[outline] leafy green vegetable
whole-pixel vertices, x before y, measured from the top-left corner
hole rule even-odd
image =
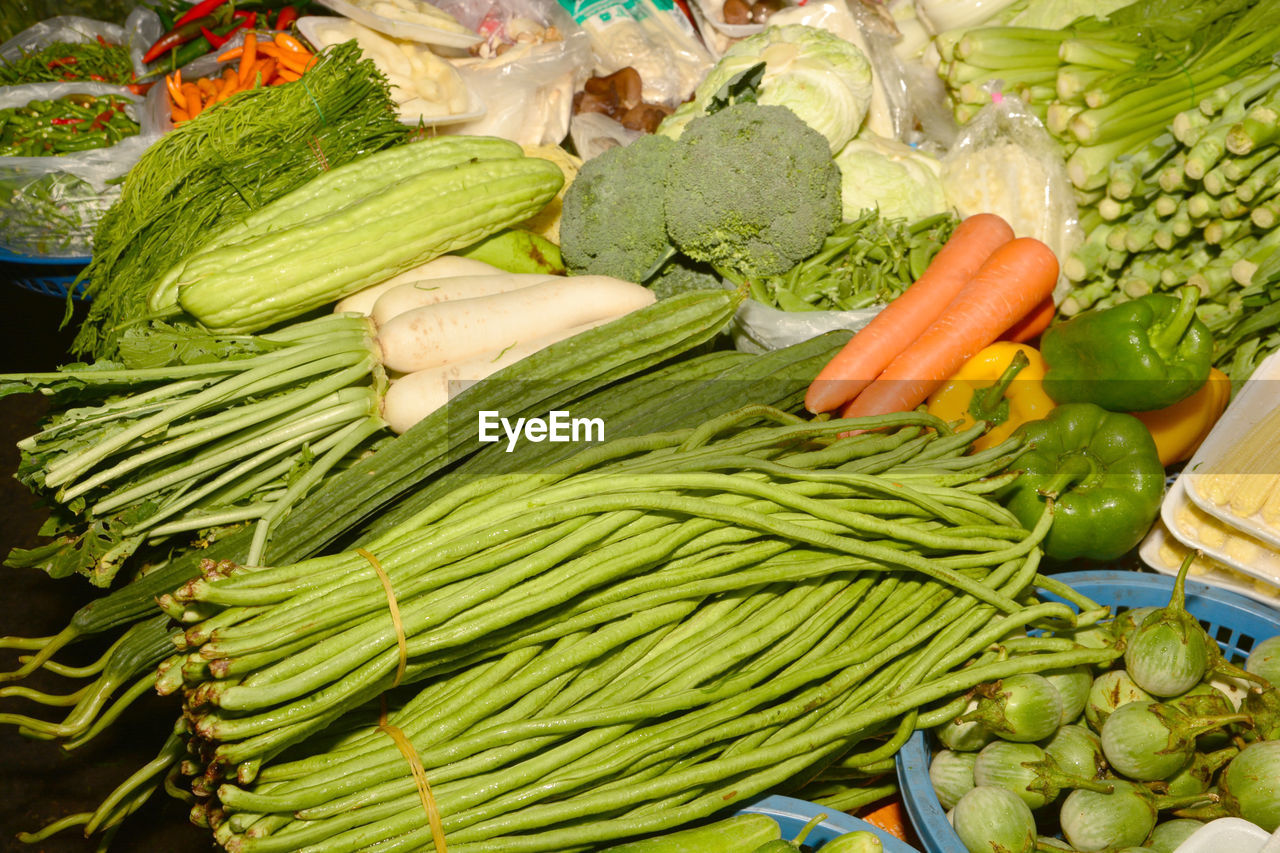
[[[834,158],[841,171],[843,218],[851,221],[868,209],[877,210],[886,218],[920,219],[948,210],[940,174],[941,165],[937,158],[899,142],[864,132],[847,143]]]
[[[823,29],[797,24],[769,27],[732,45],[700,83],[691,100],[683,104],[659,126],[658,133],[678,138],[694,118],[706,114],[727,82],[762,62],[767,66],[760,78],[758,103],[788,107],[806,123],[826,137],[832,152],[839,150],[861,127],[870,105],[872,90],[872,72],[868,59],[856,45]]]
[[[958,224],[956,217],[950,214],[937,214],[915,222],[879,216],[874,210],[867,210],[856,219],[840,224],[825,241],[822,249],[787,273],[751,281],[751,295],[756,301],[787,311],[856,310],[887,302],[897,296],[918,278]]]

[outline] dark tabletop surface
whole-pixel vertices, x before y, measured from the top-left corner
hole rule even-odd
[[[72,813],[90,811],[119,783],[155,755],[178,712],[173,701],[148,694],[109,729],[78,750],[68,753],[52,742],[24,739],[4,719],[4,714],[28,714],[51,720],[66,710],[39,706],[19,697],[0,697],[0,851],[32,853],[84,853],[97,849],[73,828],[39,844],[21,844],[14,835]],[[7,280],[0,280],[0,372],[49,370],[70,359],[66,356],[75,323],[60,331],[64,305],[61,300],[22,289]],[[0,567],[0,636],[47,636],[62,630],[75,609],[99,593],[79,577],[52,580],[40,571]],[[30,493],[12,477],[19,457],[14,443],[33,432],[45,406],[37,396],[21,395],[0,399],[0,555],[16,545],[31,546],[45,514]],[[158,791],[144,808],[127,821],[109,850],[178,853],[213,850],[211,834],[188,823],[185,806]],[[99,656],[105,644],[88,641],[64,651],[58,658],[69,664],[83,664]],[[54,693],[67,692],[69,680],[39,673],[21,683]],[[0,648],[0,672],[17,667],[18,652]]]

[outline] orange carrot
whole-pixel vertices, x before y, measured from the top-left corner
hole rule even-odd
[[[274,58],[259,59],[256,63],[254,71],[255,75],[259,75],[257,79],[257,85],[267,85],[275,76],[275,72],[277,63]]]
[[[1014,239],[1012,228],[999,216],[984,213],[971,216],[962,221],[919,279],[885,307],[868,325],[858,332],[822,370],[808,388],[804,405],[810,412],[819,413],[834,410],[854,399],[897,355],[926,330],[996,248]]]
[[[895,799],[874,810],[861,816],[862,819],[904,841],[908,841],[908,836],[902,803],[900,800]]]
[[[1051,294],[1001,335],[1000,340],[1022,343],[1032,340],[1040,335],[1050,324],[1056,312],[1056,307]]]
[[[176,107],[185,111],[187,107],[185,98],[181,91],[181,80],[180,71],[176,71],[174,75],[166,75],[165,80],[166,87],[170,97],[171,107]]]
[[[194,117],[197,107],[203,104],[201,92],[198,87],[193,83],[183,83],[181,88],[182,94],[186,103],[188,112]]]
[[[275,35],[274,40],[275,44],[286,51],[297,53],[303,56],[310,56],[309,52],[298,40],[287,34],[282,32]]]
[[[910,410],[919,405],[972,356],[991,343],[1053,291],[1060,267],[1051,249],[1035,238],[1017,238],[997,248],[934,322],[890,362],[883,372],[842,411],[842,417],[861,417]]]
[[[282,51],[278,57],[279,65],[283,68],[287,68],[295,73],[300,74],[304,73],[307,68],[311,58],[294,52]]]
[[[251,31],[245,35],[242,54],[240,61],[238,74],[240,86],[245,87],[251,84],[254,65],[256,58],[256,34]]]
[[[243,53],[243,47],[237,47],[230,49],[217,57],[217,62],[228,62],[239,58]]]
[[[205,99],[213,97],[217,94],[217,87],[212,80],[206,77],[197,78],[196,84],[199,89],[201,94]]]
[[[301,79],[301,74],[289,68],[289,67],[282,62],[278,72],[280,77],[285,81],[292,82]]]

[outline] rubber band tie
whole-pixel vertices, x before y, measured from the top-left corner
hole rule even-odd
[[[442,821],[423,765],[411,742],[400,728],[389,722],[385,694],[381,699],[378,729],[390,737],[408,764],[432,833],[433,840],[437,853],[447,853]],[[399,657],[393,688],[401,683],[407,663],[407,643],[396,597],[389,577],[375,556],[364,548],[356,548],[356,552],[367,560],[376,572],[383,587],[396,634]]]

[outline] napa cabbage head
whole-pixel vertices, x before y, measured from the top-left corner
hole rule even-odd
[[[894,140],[880,137],[865,131],[844,146],[834,158],[841,171],[843,216],[844,220],[854,220],[862,210],[878,208],[881,216],[888,218],[903,218],[913,221],[946,211],[948,207],[941,178],[941,165],[937,158]]]
[[[827,138],[833,153],[841,149],[858,131],[866,117],[872,95],[872,69],[867,56],[855,45],[824,29],[796,24],[769,27],[732,45],[711,69],[697,88],[692,99],[681,106],[659,126],[657,133],[677,138],[691,119],[705,114],[707,104],[733,77],[761,62],[766,66],[758,92],[758,103],[788,107],[807,124]]]

